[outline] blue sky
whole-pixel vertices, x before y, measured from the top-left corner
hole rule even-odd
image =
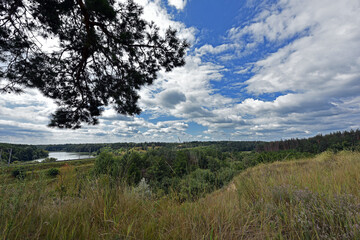
[[[334,131],[359,128],[360,112],[360,0],[301,0],[273,0],[269,1],[247,0],[228,0],[224,1],[206,0],[136,0],[144,9],[143,18],[158,24],[163,32],[168,26],[177,29],[180,37],[190,42],[191,46],[187,53],[185,66],[168,73],[161,71],[153,85],[143,87],[140,91],[140,107],[144,110],[141,115],[133,117],[118,115],[110,108],[105,111],[98,126],[85,126],[77,131],[46,128],[50,115],[55,109],[54,103],[33,90],[21,95],[0,95],[0,142],[27,143],[51,143],[175,141],[240,140],[276,140],[296,137],[301,138]]]

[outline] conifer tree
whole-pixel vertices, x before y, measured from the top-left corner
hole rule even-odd
[[[142,19],[142,9],[131,0],[123,3],[113,0],[0,0],[0,92],[6,93],[21,93],[26,88],[36,88],[47,97],[54,99],[58,107],[52,115],[49,126],[63,128],[80,128],[83,123],[92,124],[98,124],[98,118],[107,106],[113,106],[116,111],[121,114],[139,114],[141,111],[137,104],[139,97],[137,92],[143,85],[153,83],[157,76],[157,72],[162,68],[169,72],[175,67],[184,65],[184,56],[188,43],[179,39],[174,29],[168,29],[162,37],[157,26]],[[40,44],[45,40],[51,40],[58,43],[56,49],[46,49]]]

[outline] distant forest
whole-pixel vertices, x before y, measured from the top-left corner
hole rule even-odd
[[[325,135],[319,135],[306,139],[293,139],[277,141],[267,142],[263,142],[262,144],[258,144],[255,149],[258,152],[269,152],[287,150],[295,150],[299,152],[306,152],[315,154],[320,153],[327,150],[331,150],[336,152],[343,150],[360,150],[360,132],[357,128],[357,130],[353,130],[341,132],[340,131],[332,133]]]
[[[0,162],[7,162],[10,158],[11,162],[18,161],[31,161],[36,159],[48,157],[48,151],[41,149],[36,146],[32,145],[24,145],[14,144],[0,143]]]
[[[138,143],[109,143],[87,144],[67,144],[45,145],[23,145],[0,143],[0,162],[7,162],[11,151],[11,162],[18,161],[30,161],[35,159],[47,157],[49,151],[84,152],[94,153],[99,154],[101,149],[106,148],[113,150],[128,150],[134,148],[141,150],[147,150],[161,148],[172,150],[188,149],[198,147],[211,147],[220,152],[238,152],[251,151],[261,153],[268,153],[261,156],[268,156],[272,159],[278,156],[287,157],[290,150],[292,155],[298,153],[303,153],[316,154],[328,150],[336,152],[343,150],[360,151],[360,130],[349,130],[351,131],[337,132],[324,135],[319,135],[305,139],[292,139],[268,142],[258,141],[212,141],[202,142],[198,141],[178,143],[150,142]]]
[[[286,150],[294,150],[300,152],[306,152],[316,154],[328,150],[338,151],[345,150],[360,150],[360,130],[349,130],[351,131],[337,132],[324,135],[319,134],[319,135],[309,138],[299,139],[292,139],[268,142],[260,141],[210,141],[202,142],[198,141],[179,143],[152,142],[148,143],[119,143],[97,144],[71,144],[49,145],[40,145],[39,148],[49,151],[85,152],[96,152],[105,147],[113,149],[124,149],[139,148],[146,150],[150,148],[163,147],[173,149],[182,149],[187,148],[212,146],[218,150],[225,152],[253,151],[260,152],[270,152]]]
[[[89,144],[68,144],[46,145],[38,145],[39,148],[49,151],[55,151],[78,152],[97,152],[104,148],[109,148],[115,150],[122,149],[126,150],[127,149],[136,148],[140,149],[145,150],[162,147],[162,148],[177,149],[212,146],[219,150],[223,152],[253,151],[258,145],[264,143],[257,141],[210,141],[206,142],[192,141],[194,142],[174,143],[154,142],[146,143],[148,142],[140,143],[111,143]]]

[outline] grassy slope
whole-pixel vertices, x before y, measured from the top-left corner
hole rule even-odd
[[[356,224],[360,219],[360,153],[343,152],[335,155],[328,153],[324,153],[312,159],[261,165],[247,170],[238,176],[228,187],[210,194],[206,197],[195,202],[178,203],[174,195],[155,200],[145,199],[131,189],[118,184],[114,187],[110,187],[113,183],[105,177],[95,180],[87,179],[84,172],[75,170],[75,166],[63,166],[59,177],[50,181],[26,181],[0,187],[0,235],[2,239],[180,239],[300,239],[359,238],[360,227]]]

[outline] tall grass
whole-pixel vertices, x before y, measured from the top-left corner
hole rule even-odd
[[[343,152],[336,155],[332,153],[326,152],[313,159],[308,159],[297,161],[258,166],[243,173],[237,178],[236,183],[241,212],[254,215],[252,225],[248,227],[252,232],[256,232],[266,238],[293,239],[360,239],[360,233],[360,197],[359,187],[360,181],[360,153]]]
[[[131,188],[120,182],[115,182],[106,176],[95,179],[87,176],[85,172],[78,171],[72,166],[64,166],[60,168],[60,175],[50,180],[45,174],[40,176],[38,181],[16,180],[15,184],[0,185],[0,235],[2,239],[332,239],[359,239],[360,189],[360,153],[344,152],[338,154],[325,153],[311,159],[262,165],[247,170],[234,179],[232,184],[197,201],[180,203],[175,193],[159,198],[144,197],[138,190]]]

